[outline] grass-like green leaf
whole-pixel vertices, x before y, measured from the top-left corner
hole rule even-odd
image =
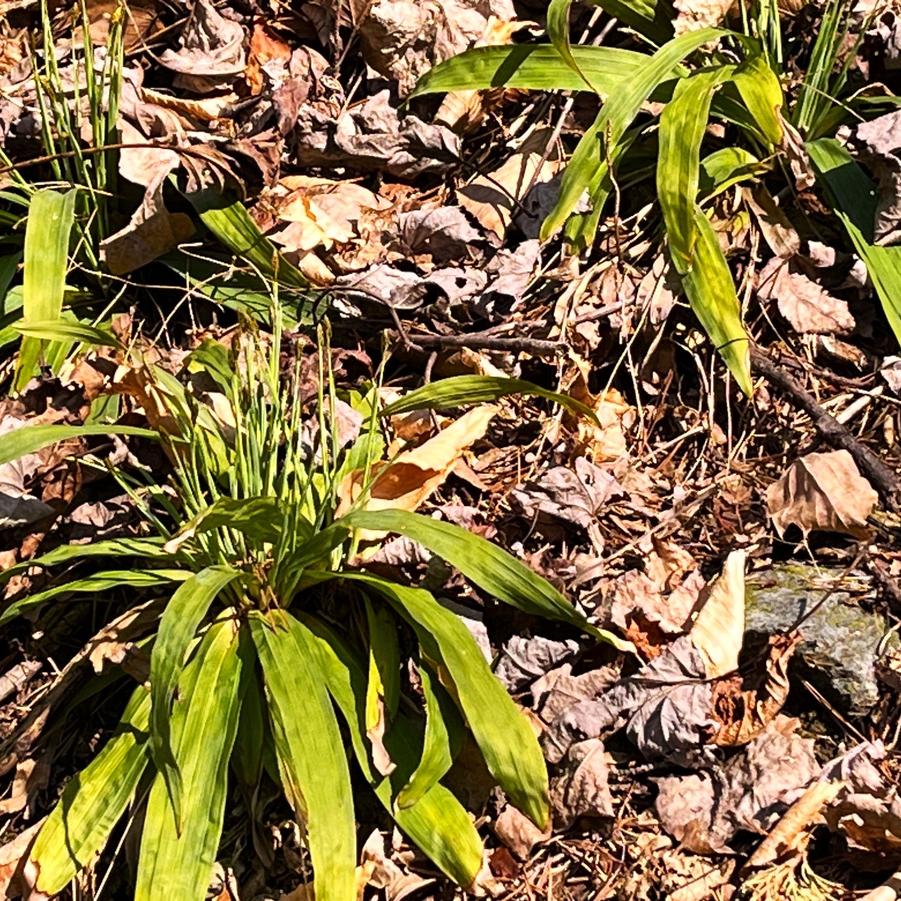
[[[63,318],[56,319],[28,321],[16,324],[12,327],[23,336],[44,341],[78,341],[93,346],[103,346],[118,347],[122,344],[112,333],[100,328],[84,323]]]
[[[834,211],[844,226],[857,252],[865,263],[869,275],[897,341],[901,344],[901,247],[886,247],[872,243],[876,209],[876,189],[869,177],[837,140],[824,138],[807,144],[807,149],[819,180],[823,184]]]
[[[737,67],[732,79],[744,103],[767,143],[772,146],[777,146],[782,142],[783,130],[780,114],[784,101],[782,89],[778,78],[762,55],[755,55]]]
[[[414,806],[445,775],[452,765],[455,753],[451,730],[457,725],[452,718],[451,703],[442,703],[442,697],[448,697],[426,666],[419,666],[418,671],[425,703],[426,723],[421,756],[416,768],[398,794],[396,800],[397,807],[404,808]]]
[[[136,901],[203,901],[212,876],[224,818],[227,787],[228,763],[235,737],[240,708],[242,669],[249,664],[233,620],[215,623],[206,633],[191,664],[185,670],[180,688],[181,698],[173,710],[172,742],[183,785],[183,828],[178,831],[164,777],[158,773],[151,788],[145,815],[134,897]]]
[[[7,607],[0,616],[1,625],[59,595],[74,593],[98,593],[117,588],[131,588],[140,589],[157,587],[188,579],[191,575],[190,571],[167,569],[155,569],[153,570],[121,570],[105,571],[85,578],[59,584],[47,589],[24,596]]]
[[[96,557],[153,557],[168,556],[163,548],[163,538],[123,538],[121,539],[103,539],[87,544],[75,544],[63,545],[39,557],[23,561],[12,566],[0,573],[0,585],[5,584],[11,577],[32,567],[48,568],[65,563],[69,563]]]
[[[320,665],[330,693],[345,720],[358,763],[379,800],[398,825],[423,852],[447,875],[466,889],[473,882],[482,864],[483,846],[471,818],[457,798],[443,785],[436,783],[415,803],[405,808],[394,804],[394,797],[416,765],[414,750],[417,744],[413,725],[402,715],[394,725],[392,736],[395,740],[390,749],[399,770],[389,778],[382,777],[372,768],[367,749],[364,722],[366,675],[363,665],[343,640],[321,621],[308,617],[303,620],[315,636]]]
[[[696,239],[691,270],[682,276],[682,284],[695,315],[720,353],[742,391],[749,396],[752,392],[749,339],[742,323],[740,305],[730,270],[713,227],[700,208],[696,207]]]
[[[423,386],[408,393],[385,407],[382,412],[385,417],[421,409],[443,410],[470,405],[495,401],[501,398],[518,394],[538,396],[559,404],[572,411],[597,421],[594,412],[584,404],[567,395],[545,389],[528,381],[504,377],[473,375],[461,375],[448,377]]]
[[[23,324],[58,319],[62,313],[68,258],[68,247],[74,216],[76,192],[72,190],[65,193],[45,189],[34,192],[30,200],[24,246],[23,303]],[[37,337],[25,337],[22,342],[15,371],[14,390],[21,391],[35,372],[44,347],[44,341]]]
[[[141,437],[159,440],[159,433],[154,430],[137,427],[100,424],[76,426],[72,425],[39,424],[23,426],[0,436],[0,465],[7,463],[51,445],[73,438],[112,435]]]
[[[647,54],[617,48],[572,46],[571,53],[577,69],[569,66],[552,44],[542,45],[510,45],[473,48],[437,65],[420,78],[411,97],[432,93],[504,87],[525,90],[567,90],[576,91],[593,90],[606,96],[637,75],[647,63]]]
[[[37,873],[37,889],[49,896],[55,896],[62,892],[84,867],[91,863],[105,845],[115,825],[131,800],[149,760],[147,746],[150,693],[141,685],[133,693],[116,731],[93,761],[81,772],[69,780],[60,799],[46,820],[29,855]]]
[[[622,82],[605,103],[595,121],[582,137],[564,173],[557,203],[542,225],[541,236],[546,239],[559,230],[574,210],[586,190],[593,196],[601,184],[609,178],[609,164],[615,154],[615,148],[649,96],[660,83],[670,76],[678,63],[704,44],[715,40],[724,33],[718,29],[707,28],[683,34],[668,42],[650,57],[645,57],[645,64],[629,79]]]
[[[448,523],[440,522],[425,516],[400,510],[356,511],[338,522],[354,528],[396,532],[420,543],[458,569],[470,580],[494,597],[531,614],[567,622],[622,650],[634,651],[632,644],[590,624],[557,589],[507,552],[477,535]]]
[[[225,527],[232,529],[259,541],[276,543],[281,535],[285,517],[284,509],[277,499],[272,497],[238,498],[223,497],[218,499],[183,526],[179,531],[166,545],[167,550],[173,551],[196,534]]]
[[[730,65],[702,71],[678,84],[672,101],[665,106],[660,118],[658,159],[656,177],[658,197],[664,220],[670,253],[677,270],[683,274],[692,268],[694,248],[697,237],[697,202],[700,168],[700,147],[707,126],[710,107],[714,92],[734,74],[735,67]]]
[[[534,731],[526,718],[491,671],[468,629],[456,615],[442,606],[426,590],[406,587],[374,576],[359,574],[344,574],[344,578],[363,583],[383,596],[413,627],[424,651],[438,666],[443,667],[452,680],[461,709],[482,753],[489,770],[516,806],[541,828],[545,828],[549,818],[548,784],[546,765]]]
[[[289,614],[256,615],[251,618],[252,634],[262,666],[279,769],[284,790],[300,821],[306,824],[307,840],[314,871],[314,890],[317,901],[355,901],[356,836],[349,770],[342,740],[319,660],[316,641],[309,629]]]
[[[740,182],[751,179],[762,173],[767,168],[753,153],[742,147],[724,147],[712,152],[701,160],[700,180],[699,187],[704,200],[708,200]]]
[[[241,574],[230,566],[210,566],[201,570],[182,583],[174,593],[164,611],[151,655],[150,672],[151,696],[151,741],[154,759],[158,770],[163,775],[173,808],[176,823],[182,824],[182,784],[176,760],[170,742],[171,705],[185,661],[185,656],[199,626],[213,602],[223,589]]]
[[[222,244],[238,256],[247,261],[263,276],[293,287],[302,288],[308,287],[309,283],[302,273],[287,260],[270,240],[264,236],[242,203],[236,200],[228,200],[213,192],[205,191],[187,195],[204,224]]]

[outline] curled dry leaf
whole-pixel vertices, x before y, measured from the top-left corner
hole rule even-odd
[[[705,672],[708,678],[718,678],[738,669],[739,656],[743,641],[745,614],[745,583],[744,579],[745,551],[737,550],[729,553],[721,574],[705,590],[699,602],[700,610],[689,633],[692,641],[704,661]]]
[[[766,494],[768,512],[779,535],[783,536],[790,525],[797,525],[805,536],[813,531],[829,531],[845,533],[863,539],[868,535],[867,520],[877,503],[878,495],[867,480],[861,475],[851,454],[845,450],[808,454],[793,463],[778,481],[768,487]]]
[[[550,795],[556,825],[560,828],[568,828],[578,817],[611,817],[615,814],[613,800],[609,786],[609,759],[601,739],[590,739],[572,745],[558,767],[558,774],[551,780]]]
[[[500,840],[512,853],[518,860],[527,860],[536,844],[551,838],[551,827],[544,831],[540,830],[536,825],[517,809],[511,805],[507,805],[498,817],[494,825],[494,832]]]
[[[490,423],[497,411],[497,407],[486,405],[471,410],[420,446],[400,453],[392,462],[373,466],[374,478],[368,492],[368,497],[361,509],[370,510],[400,509],[414,511],[446,480],[466,449],[484,436]],[[356,471],[348,474],[338,492],[340,501],[337,515],[341,516],[355,504],[365,489],[363,471]],[[378,533],[365,533],[370,537],[377,537]]]

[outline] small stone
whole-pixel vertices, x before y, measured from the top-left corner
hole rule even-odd
[[[844,713],[853,717],[864,717],[878,700],[877,661],[887,625],[882,615],[863,609],[860,604],[874,601],[875,593],[869,580],[859,575],[847,575],[804,564],[791,563],[778,565],[749,577],[747,585],[746,632],[767,636],[777,632],[790,630],[806,612],[818,608],[799,626],[803,637],[797,656],[809,681]],[[820,604],[825,593],[835,587],[830,596]]]

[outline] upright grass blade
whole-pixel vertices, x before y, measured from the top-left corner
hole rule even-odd
[[[306,826],[308,844],[314,872],[314,890],[317,901],[355,901],[356,840],[353,804],[347,759],[319,660],[316,641],[309,629],[289,614],[254,615],[251,619],[252,634],[262,666],[279,769],[284,790],[300,822]]]
[[[734,74],[735,66],[722,66],[697,73],[677,85],[673,99],[664,109],[660,117],[657,175],[657,193],[663,216],[670,253],[677,270],[683,274],[692,268],[695,242],[697,238],[697,200],[700,170],[700,147],[707,126],[710,107],[714,92]]]
[[[61,893],[83,868],[90,864],[105,845],[115,825],[132,799],[149,760],[147,746],[150,697],[146,689],[141,685],[133,693],[117,729],[102,750],[86,768],[68,782],[61,798],[46,820],[30,853],[30,859],[37,872],[36,888],[50,897]]]
[[[674,68],[680,61],[706,43],[715,40],[724,33],[720,29],[706,28],[686,33],[668,42],[649,58],[641,69],[629,81],[622,83],[603,106],[593,125],[583,135],[564,173],[557,203],[542,225],[541,238],[548,238],[559,230],[573,211],[586,190],[593,195],[602,183],[609,179],[609,163],[615,154],[615,148],[651,93],[662,81],[671,76]]]
[[[73,438],[98,436],[127,435],[158,440],[160,435],[157,431],[140,427],[109,425],[104,424],[76,426],[72,425],[39,424],[23,426],[0,436],[0,465],[7,463],[51,445]]]
[[[153,570],[122,570],[104,571],[85,578],[64,583],[23,597],[10,604],[0,616],[0,625],[4,624],[27,610],[32,609],[57,596],[70,593],[87,593],[96,594],[116,588],[130,588],[141,589],[159,587],[187,579],[192,575],[188,570],[155,569]]]
[[[412,755],[416,744],[413,726],[402,715],[396,722],[392,733],[396,740],[389,750],[399,769],[389,778],[381,776],[372,768],[366,746],[364,721],[366,674],[362,664],[337,634],[320,621],[305,616],[304,621],[315,636],[320,665],[330,693],[345,720],[358,763],[366,778],[373,786],[376,796],[398,825],[423,852],[447,875],[466,889],[472,884],[482,864],[483,846],[471,818],[456,797],[443,785],[436,783],[408,808],[394,804],[394,796],[417,764]]]
[[[164,611],[151,655],[150,670],[151,700],[152,705],[150,722],[152,751],[157,768],[165,780],[177,827],[180,832],[183,821],[182,794],[182,781],[170,741],[171,704],[185,663],[185,656],[199,626],[216,597],[241,574],[230,566],[211,566],[203,569],[181,584],[172,596]]]
[[[172,727],[173,747],[183,783],[183,828],[178,831],[164,777],[158,772],[149,795],[144,823],[135,890],[135,901],[203,901],[211,879],[224,819],[227,785],[228,763],[235,737],[240,707],[242,670],[251,661],[233,621],[227,620],[211,626],[198,648],[195,658],[185,671],[180,688],[182,699],[175,706]]]
[[[67,268],[69,239],[74,219],[76,191],[62,193],[46,189],[37,191],[31,196],[24,245],[23,304],[23,324],[58,319],[62,313]],[[14,390],[21,391],[35,372],[45,345],[42,339],[30,336],[23,338],[15,371]]]
[[[502,549],[474,534],[451,524],[440,522],[425,516],[400,510],[354,512],[338,522],[354,528],[398,533],[418,542],[457,568],[468,578],[488,593],[509,604],[531,614],[567,622],[622,650],[634,651],[633,645],[604,630],[592,626],[557,589]]]
[[[818,178],[824,186],[833,210],[844,226],[857,252],[865,263],[869,275],[897,341],[901,344],[901,247],[883,247],[872,242],[876,210],[876,189],[864,171],[837,140],[825,138],[810,142],[806,146]]]
[[[690,271],[682,275],[682,284],[695,315],[720,353],[742,391],[749,396],[752,392],[749,339],[742,323],[740,305],[731,273],[713,227],[700,208],[695,209],[697,239],[694,248],[693,265]]]
[[[501,398],[516,395],[530,395],[544,398],[596,421],[596,415],[589,407],[569,396],[542,388],[529,381],[503,377],[475,375],[463,375],[447,377],[420,387],[387,405],[382,411],[382,415],[389,416],[422,409],[440,410],[495,401]]]
[[[549,818],[548,786],[546,765],[535,734],[526,718],[491,671],[469,631],[457,616],[442,606],[425,590],[405,587],[374,576],[359,574],[342,574],[343,578],[364,584],[387,599],[415,630],[421,646],[430,659],[445,671],[452,681],[460,707],[479,746],[489,770],[516,806],[540,828],[545,828]]]
[[[568,64],[553,45],[506,45],[475,48],[464,52],[432,68],[419,79],[411,97],[432,93],[504,87],[523,90],[567,90],[576,91],[593,90],[606,96],[637,75],[647,63],[648,55],[634,51],[604,47],[571,47],[571,53],[577,69]]]

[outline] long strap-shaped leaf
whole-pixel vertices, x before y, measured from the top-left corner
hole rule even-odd
[[[606,47],[571,47],[572,56],[584,78],[569,65],[552,45],[506,45],[475,48],[464,52],[434,67],[422,76],[410,97],[432,93],[505,87],[526,90],[563,90],[582,91],[592,89],[604,95],[609,94],[631,79],[647,64],[648,56],[640,52]]]
[[[664,220],[670,253],[677,270],[683,274],[692,268],[694,249],[697,236],[696,213],[700,171],[700,147],[707,126],[710,107],[714,92],[734,74],[736,66],[726,65],[695,74],[677,85],[673,99],[664,109],[660,117],[658,162],[656,180],[658,197]]]
[[[239,577],[239,571],[229,566],[211,566],[200,571],[184,582],[173,594],[163,613],[151,656],[150,669],[151,700],[152,704],[150,724],[152,749],[155,763],[165,780],[179,830],[182,822],[181,779],[170,743],[170,730],[171,704],[185,661],[185,656],[199,626],[215,599],[225,587]]]
[[[23,289],[23,323],[60,318],[63,305],[70,233],[73,225],[76,193],[73,189],[63,194],[53,190],[37,190],[31,197],[25,235]],[[39,361],[44,342],[38,337],[24,337],[21,345],[16,370],[14,388],[20,392],[32,376]]]
[[[720,29],[706,28],[684,34],[668,42],[647,60],[646,65],[627,82],[622,83],[603,106],[594,123],[582,137],[564,173],[557,203],[542,225],[541,237],[546,239],[558,231],[575,208],[586,189],[592,194],[608,175],[608,162],[614,155],[616,146],[652,92],[662,81],[671,76],[674,68],[681,60],[704,44],[717,39],[724,33]]]
[[[0,626],[29,609],[39,606],[51,598],[68,593],[98,593],[119,587],[148,588],[165,585],[190,578],[191,573],[187,571],[166,569],[152,570],[124,570],[104,571],[82,579],[58,585],[22,598],[11,604],[0,616]]]
[[[818,178],[824,185],[834,211],[842,222],[857,252],[863,260],[897,341],[901,344],[901,247],[884,247],[873,243],[874,220],[876,211],[876,196],[875,187],[863,170],[835,139],[819,139],[806,145]]]
[[[401,586],[378,577],[361,574],[342,574],[342,578],[360,582],[382,595],[413,627],[424,650],[435,663],[444,668],[452,681],[461,709],[478,744],[489,770],[514,803],[541,828],[546,828],[549,816],[548,786],[546,765],[535,734],[526,718],[491,671],[469,631],[457,616],[442,606],[425,590]]]
[[[421,515],[399,510],[356,512],[338,521],[350,527],[398,533],[418,542],[457,568],[469,579],[490,594],[507,603],[531,614],[568,622],[621,650],[633,652],[634,646],[607,631],[596,628],[577,612],[566,598],[548,582],[502,549],[465,529]]]
[[[396,774],[384,779],[372,768],[366,746],[364,715],[366,688],[366,673],[361,663],[336,633],[319,621],[305,617],[305,622],[315,635],[321,666],[329,691],[345,720],[359,765],[379,800],[398,825],[425,854],[447,875],[466,889],[473,882],[482,864],[483,847],[472,820],[456,797],[443,785],[436,783],[415,803],[405,809],[393,804]],[[412,757],[416,744],[413,726],[401,715],[393,730],[398,740],[392,747],[393,757],[398,764],[397,776],[412,772],[416,764]]]
[[[37,889],[49,896],[56,896],[92,861],[105,845],[115,825],[131,800],[149,761],[147,745],[150,696],[142,685],[134,691],[116,731],[93,761],[80,773],[68,782],[61,798],[46,820],[30,853],[30,859],[37,872]]]
[[[108,425],[86,425],[80,426],[68,425],[38,424],[19,428],[0,436],[0,465],[7,463],[51,445],[73,438],[94,436],[129,435],[153,439],[159,439],[159,432],[139,427]]]
[[[355,901],[356,842],[353,803],[346,755],[312,633],[293,616],[283,614],[257,615],[251,619],[252,634],[262,666],[280,774],[284,790],[300,822],[305,825],[314,874],[314,890],[317,901]]]
[[[163,774],[156,775],[147,804],[136,880],[135,901],[203,901],[212,875],[224,818],[227,784],[228,762],[235,738],[240,705],[242,670],[251,663],[233,621],[223,621],[210,626],[180,684],[182,699],[177,703],[173,714],[172,741],[183,783],[184,819],[182,831],[178,832]]]

